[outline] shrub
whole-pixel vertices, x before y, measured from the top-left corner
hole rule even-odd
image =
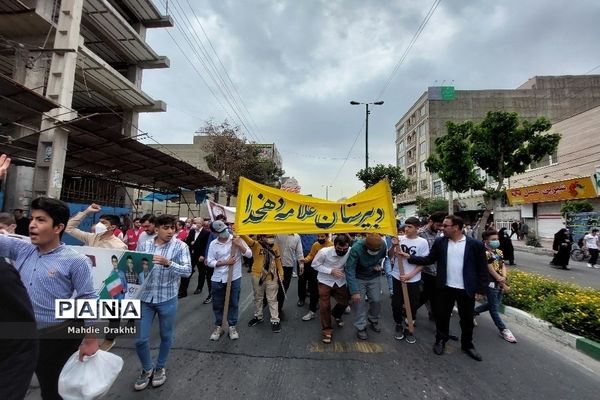
[[[600,341],[600,291],[588,288],[583,288],[542,277],[538,275],[512,270],[509,274],[509,284],[512,290],[504,299],[505,304],[528,312],[551,323],[558,328],[593,340]]]

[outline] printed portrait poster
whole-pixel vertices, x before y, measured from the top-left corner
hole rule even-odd
[[[135,299],[139,298],[139,294],[153,267],[152,259],[153,255],[151,254],[125,250],[98,248],[85,246],[68,246],[75,251],[88,257],[92,266],[92,273],[94,288],[101,299]]]

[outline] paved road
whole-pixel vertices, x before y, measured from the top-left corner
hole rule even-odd
[[[208,340],[212,326],[211,306],[200,304],[205,295],[191,296],[181,301],[178,312],[177,335],[167,368],[168,380],[163,387],[136,393],[131,389],[140,365],[131,339],[119,339],[114,351],[125,359],[124,368],[106,399],[265,399],[399,399],[530,399],[597,399],[600,386],[600,364],[525,327],[517,326],[510,320],[506,321],[519,340],[517,344],[509,344],[501,339],[488,316],[481,316],[475,332],[475,343],[485,360],[480,364],[462,354],[457,342],[449,342],[446,354],[440,357],[432,354],[433,326],[425,317],[424,311],[418,316],[417,343],[413,345],[393,339],[391,312],[389,300],[385,300],[382,316],[383,333],[371,333],[368,342],[358,341],[351,323],[334,332],[334,344],[327,346],[321,344],[318,318],[307,323],[300,320],[306,309],[295,306],[295,287],[291,291],[282,333],[273,334],[268,323],[249,329],[246,322],[253,316],[250,301],[251,284],[245,273],[241,297],[240,340],[232,341],[225,337],[215,343]],[[39,399],[38,390],[33,390],[26,399]],[[153,341],[153,354],[157,351],[158,339],[155,331]],[[453,332],[459,332],[458,319],[453,317]]]
[[[585,262],[578,262],[570,260],[569,264],[570,270],[564,270],[548,265],[552,257],[544,255],[539,255],[515,250],[515,262],[517,265],[512,268],[545,276],[550,278],[575,284],[580,286],[589,287],[596,289],[600,289],[600,269],[592,269],[587,267]]]

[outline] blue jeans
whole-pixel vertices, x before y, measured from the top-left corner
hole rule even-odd
[[[213,311],[215,319],[215,326],[221,326],[222,324],[226,289],[227,283],[217,282],[212,281],[212,291],[211,291]],[[241,278],[232,281],[231,288],[227,320],[229,326],[236,326],[238,321],[238,316],[239,300],[241,288]]]
[[[499,307],[501,303],[502,299],[502,292],[501,287],[495,288],[487,287],[487,303],[475,307],[475,314],[477,315],[483,312],[488,311],[495,324],[500,331],[506,329],[505,325],[499,314]]]
[[[380,277],[369,280],[365,280],[357,279],[357,283],[359,287],[359,291],[361,296],[361,300],[356,307],[356,315],[354,325],[358,330],[363,330],[366,328],[367,322],[378,323],[381,309],[381,284]],[[368,304],[365,299],[365,295],[368,296]]]
[[[167,301],[160,303],[153,303],[141,302],[141,318],[139,322],[139,338],[136,342],[136,350],[144,370],[147,371],[153,369],[153,362],[150,352],[149,341],[153,322],[156,315],[158,315],[161,341],[156,365],[156,369],[164,368],[170,351],[174,336],[175,320],[178,302],[177,296]]]

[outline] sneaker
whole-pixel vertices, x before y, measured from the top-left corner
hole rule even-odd
[[[299,307],[303,307],[305,304],[305,300],[301,299],[299,301],[298,299],[297,306]]]
[[[167,378],[165,368],[155,369],[152,379],[152,386],[154,387],[158,387],[164,384]]]
[[[229,329],[229,337],[231,340],[235,340],[239,339],[239,335],[237,331],[235,326],[230,326]]]
[[[381,332],[381,329],[378,323],[379,322],[373,322],[369,320],[369,323],[370,327],[374,332],[379,333]]]
[[[293,272],[292,275],[293,278],[297,278],[298,276],[296,272]]]
[[[588,268],[593,268],[593,266],[589,263],[586,264]]]
[[[330,344],[332,341],[332,336],[330,335],[324,335],[322,339],[322,342],[326,344]]]
[[[144,390],[148,385],[152,376],[154,371],[152,369],[148,371],[146,371],[142,370],[140,374],[140,375],[135,382],[134,387],[136,391]]]
[[[357,330],[357,337],[362,340],[367,340],[368,338],[366,327],[365,329],[359,330]]]
[[[212,298],[210,294],[203,302],[203,304],[208,304],[212,302]]]
[[[251,327],[253,327],[263,322],[263,318],[259,318],[255,316],[248,322],[248,326]]]
[[[474,316],[473,321],[473,326],[476,327],[478,326],[478,324],[476,319]]]
[[[280,333],[281,331],[281,326],[280,322],[271,322],[271,327],[273,332],[276,333]]]
[[[407,330],[404,334],[405,335],[405,339],[407,343],[412,344],[416,343],[416,339],[414,335]]]
[[[345,314],[350,314],[351,312],[351,307],[349,304],[344,311]]]
[[[201,289],[197,289],[192,293],[195,295],[199,294],[201,293]]]
[[[500,332],[500,336],[508,342],[511,343],[517,343],[517,340],[509,329],[505,329]]]
[[[210,340],[214,341],[218,341],[223,334],[224,332],[221,327],[222,326],[217,326],[215,330],[213,332],[210,337]]]
[[[403,326],[402,324],[396,324],[395,328],[395,332],[394,337],[396,340],[402,340],[405,338]]]
[[[305,321],[309,321],[315,318],[315,313],[311,311],[310,310],[307,314],[302,317],[302,320]]]
[[[105,339],[99,347],[99,349],[104,351],[108,351],[113,348],[117,340],[113,339]]]
[[[598,265],[594,265],[593,268],[598,269],[600,269],[600,266]]]
[[[335,321],[338,327],[342,327],[344,326],[344,322],[342,318],[341,317],[339,318],[335,318]]]

